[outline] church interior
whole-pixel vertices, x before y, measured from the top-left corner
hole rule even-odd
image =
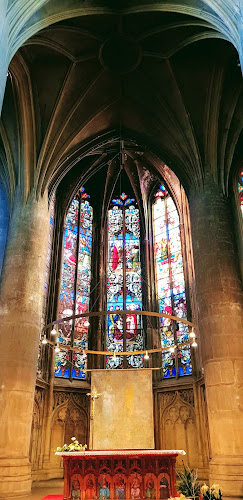
[[[87,446],[86,457],[91,456],[85,491],[79,485],[89,459],[82,458],[63,500],[123,500],[165,499],[175,495],[176,470],[180,472],[185,464],[196,472],[200,484],[219,484],[224,498],[243,498],[243,138],[243,5],[237,0],[49,0],[2,0],[0,7],[0,329],[0,499],[37,495],[42,487],[57,494],[62,492],[64,472],[62,452],[55,454],[56,449],[75,440]],[[110,485],[118,471],[113,493]]]

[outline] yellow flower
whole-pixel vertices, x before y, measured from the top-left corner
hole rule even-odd
[[[205,494],[209,489],[209,487],[204,483],[205,484],[201,487],[201,491],[202,495],[206,495]]]
[[[217,489],[213,489],[215,490],[210,490],[212,491],[212,495],[217,499],[219,498],[219,490]]]
[[[183,494],[180,494],[180,500],[185,500],[186,498],[187,497]]]
[[[212,490],[216,490],[219,491],[220,487],[218,484],[213,484],[210,489]]]

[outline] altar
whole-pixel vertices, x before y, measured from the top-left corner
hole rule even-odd
[[[176,458],[179,454],[185,455],[184,450],[100,450],[77,452],[57,452],[56,454],[62,456],[64,460],[64,491],[63,500],[143,500],[147,499],[156,500],[164,500],[177,495],[176,486],[176,474],[175,470]]]

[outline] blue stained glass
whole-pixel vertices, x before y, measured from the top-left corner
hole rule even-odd
[[[161,184],[160,189],[155,195],[156,200],[153,206],[154,253],[158,299],[160,312],[170,315],[177,316],[184,319],[187,318],[185,288],[185,284],[181,246],[179,216],[175,205],[172,199],[169,195],[165,187]],[[183,346],[178,349],[178,354],[175,354],[169,350],[162,352],[162,365],[164,378],[168,378],[176,376],[176,355],[178,360],[178,373],[180,376],[187,375],[192,373],[190,350],[190,346]],[[173,347],[176,343],[178,346],[189,339],[188,325],[180,322],[176,325],[170,318],[161,318],[160,326],[161,332],[161,346],[165,348]]]
[[[135,368],[143,366],[143,360],[142,356],[133,355],[132,352],[143,349],[143,337],[141,316],[134,313],[142,309],[142,304],[141,269],[140,262],[140,240],[139,211],[133,206],[125,207],[127,197],[124,192],[120,197],[125,201],[123,209],[116,205],[108,211],[108,249],[107,282],[107,309],[112,313],[108,315],[107,326],[107,339],[106,343],[107,351],[113,352],[114,351],[118,352],[123,350],[124,327],[123,322],[123,317],[115,311],[126,309],[131,312],[126,317],[126,350],[131,352],[131,356],[127,356],[128,366]],[[107,368],[116,368],[124,366],[122,356],[116,356],[116,358],[107,357]],[[123,210],[125,218],[125,228],[123,225]],[[125,285],[123,282],[124,271],[126,280]],[[126,298],[124,303],[124,294]]]
[[[238,185],[238,191],[240,199],[240,204],[242,216],[243,218],[243,170],[240,174]]]
[[[131,198],[129,198],[125,201],[124,205],[127,206],[135,202],[135,199]]]
[[[88,199],[89,197],[82,186],[79,192],[82,195],[74,198],[67,213],[64,234],[64,242],[60,297],[59,308],[59,317],[72,316],[75,314],[81,314],[89,311],[89,301],[91,273],[92,228],[93,212]],[[88,334],[87,317],[61,323],[59,329],[59,345],[63,347],[70,346],[85,350],[88,348]],[[62,349],[56,356],[55,367],[55,376],[60,377],[69,377],[83,379],[85,378],[86,361],[86,355],[81,352],[73,352],[71,360],[69,352]]]
[[[111,203],[118,206],[123,206],[123,204],[122,200],[117,199],[113,199]]]

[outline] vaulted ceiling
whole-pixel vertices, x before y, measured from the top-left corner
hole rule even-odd
[[[80,175],[90,175],[100,162],[107,162],[119,152],[121,139],[129,155],[130,161],[146,165],[151,169],[159,169],[163,161],[175,172],[187,190],[201,188],[206,173],[210,173],[227,193],[231,171],[237,167],[243,159],[242,136],[242,83],[237,51],[214,26],[207,21],[189,15],[170,12],[137,12],[125,14],[90,15],[63,20],[44,29],[26,41],[11,61],[4,102],[0,130],[1,135],[0,158],[2,165],[2,177],[12,198],[17,184],[26,198],[33,188],[39,196],[46,189],[57,185],[66,173],[75,165],[79,165]]]

